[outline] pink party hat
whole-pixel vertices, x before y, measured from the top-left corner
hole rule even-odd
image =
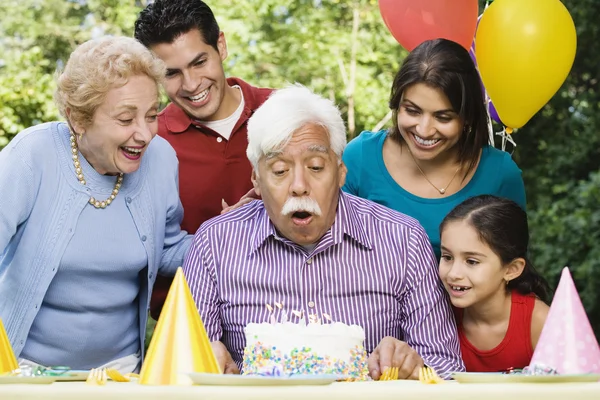
[[[560,374],[571,374],[600,373],[600,347],[596,339],[568,268],[564,267],[560,280],[538,342],[531,361],[531,366],[543,366],[555,369]]]

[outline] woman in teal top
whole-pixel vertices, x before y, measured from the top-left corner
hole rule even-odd
[[[520,170],[508,154],[488,145],[488,119],[477,71],[467,51],[456,43],[442,38],[422,43],[408,55],[394,80],[389,104],[394,116],[394,126],[389,131],[363,132],[348,144],[343,156],[348,172],[344,188],[346,192],[371,200],[414,217],[422,224],[429,236],[436,255],[440,256],[439,225],[448,212],[467,198],[482,194],[489,194],[511,199],[525,209],[526,205],[524,186]]]

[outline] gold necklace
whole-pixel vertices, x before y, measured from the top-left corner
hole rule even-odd
[[[447,189],[453,181],[455,177],[460,169],[460,166],[457,168],[453,175],[451,179],[445,187],[439,188],[431,182],[427,176],[421,168],[414,157],[414,155],[409,150],[409,154],[410,153],[412,158],[420,172],[430,185],[434,188],[442,195],[444,195]]]
[[[122,184],[123,178],[123,173],[120,173],[117,178],[117,180],[111,194],[107,199],[103,201],[95,199],[92,195],[89,200],[89,204],[93,205],[96,208],[101,208],[103,209],[110,205],[117,195]],[[77,177],[80,183],[85,186],[86,182],[84,178],[82,169],[79,161],[78,152],[78,147],[76,139],[74,134],[71,130],[70,135],[70,143],[72,151],[72,157]]]

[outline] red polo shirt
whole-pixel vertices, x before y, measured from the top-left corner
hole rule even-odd
[[[247,121],[256,109],[267,99],[273,89],[253,87],[239,78],[227,78],[229,86],[239,85],[243,93],[245,104],[241,117],[237,122],[228,141],[216,132],[191,120],[189,116],[175,104],[171,103],[158,116],[159,128],[158,134],[167,140],[175,149],[179,162],[179,184],[180,196],[184,210],[184,216],[181,228],[191,233],[195,233],[202,223],[211,218],[220,214],[222,209],[221,200],[223,199],[230,205],[234,204],[252,188],[251,177],[252,167],[246,156],[247,143]],[[159,276],[156,281],[151,301],[151,313],[154,318],[158,318],[171,283],[172,279]]]

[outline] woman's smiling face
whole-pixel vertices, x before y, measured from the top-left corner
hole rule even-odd
[[[156,83],[149,77],[145,75],[132,76],[124,86],[113,88],[107,94],[103,102],[95,111],[91,125],[84,127],[74,126],[76,133],[81,134],[78,143],[79,150],[96,171],[101,174],[114,175],[120,173],[132,173],[140,167],[141,158],[150,142],[156,136],[158,129],[157,115],[158,111],[158,89]]]
[[[448,151],[454,151],[463,131],[464,122],[453,108],[448,98],[440,89],[434,88],[423,83],[417,83],[410,86],[404,91],[397,115],[398,128],[406,144],[416,160],[421,161],[430,161],[436,159],[439,155]]]

